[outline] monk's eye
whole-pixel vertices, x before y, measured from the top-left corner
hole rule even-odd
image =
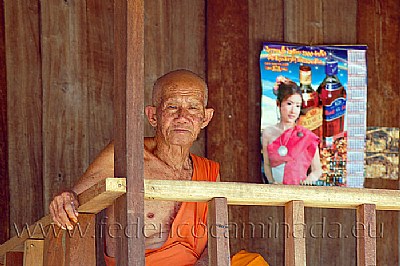
[[[167,105],[167,109],[173,110],[177,109],[177,106],[175,105]]]

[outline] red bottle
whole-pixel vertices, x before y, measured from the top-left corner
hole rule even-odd
[[[319,97],[320,98],[323,110],[323,139],[326,146],[331,146],[335,138],[342,136],[344,131],[344,118],[346,110],[346,92],[344,88],[337,77],[338,69],[338,62],[330,58],[326,61],[326,67],[325,71],[326,75],[325,79],[323,80],[318,89]]]
[[[299,69],[300,87],[302,95],[302,100],[301,114],[299,118],[298,124],[310,130],[320,138],[322,138],[322,110],[319,103],[318,93],[312,88],[311,83],[311,67],[303,65]]]

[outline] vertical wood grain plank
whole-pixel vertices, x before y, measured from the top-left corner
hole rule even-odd
[[[398,85],[398,74],[400,70],[400,64],[398,57],[400,50],[399,44],[400,40],[400,19],[399,15],[400,9],[400,2],[387,0],[383,1],[371,0],[358,1],[357,32],[357,41],[368,46],[367,54],[368,62],[368,87],[367,126],[377,126],[400,127],[400,108],[392,108],[400,105],[400,88]]]
[[[376,256],[376,219],[376,206],[372,204],[362,204],[357,209],[357,222],[356,226],[357,248],[357,265],[364,266],[377,265]]]
[[[14,207],[10,209],[10,236],[16,235],[12,229],[15,222],[19,227],[26,223],[31,223],[43,216],[42,193],[43,186],[42,177],[42,105],[40,43],[39,12],[39,0],[17,0],[15,1],[4,1],[7,81],[7,116],[8,138],[8,172],[11,177],[9,181],[10,205]]]
[[[221,180],[226,181],[247,182],[249,174],[248,169],[248,118],[248,103],[249,69],[248,65],[249,33],[249,9],[247,1],[240,4],[233,0],[223,1],[212,0],[207,2],[207,61],[209,93],[209,105],[217,109],[212,120],[207,129],[207,154],[209,158],[221,163]],[[248,206],[230,206],[230,219],[234,222],[245,223],[249,220]],[[243,238],[235,238],[230,241],[232,254],[251,244]]]
[[[248,99],[249,103],[248,120],[249,125],[248,132],[248,152],[249,177],[247,182],[261,182],[261,144],[260,140],[261,98],[261,87],[259,59],[263,41],[283,41],[284,28],[284,16],[283,1],[249,0],[249,7],[249,80]],[[284,261],[284,240],[283,235],[276,237],[269,234],[269,230],[263,231],[257,227],[255,233],[248,241],[251,246],[251,251],[260,253],[271,265],[283,265]],[[249,222],[256,225],[262,225],[262,228],[268,228],[278,220],[284,222],[283,207],[252,206],[249,211]],[[273,14],[274,19],[271,19],[270,14]]]
[[[10,203],[9,186],[8,163],[8,139],[7,116],[7,103],[6,58],[5,33],[4,2],[0,2],[0,7],[0,76],[0,211],[3,215],[1,224],[0,225],[0,243],[5,242],[10,236],[9,232],[10,224]]]
[[[38,266],[43,265],[44,240],[29,239],[25,241],[24,246],[24,259],[23,257],[24,262],[24,266]]]
[[[304,212],[304,203],[301,201],[292,201],[285,204],[285,220],[287,227],[287,234],[285,242],[285,265],[289,266],[293,266],[306,265],[306,249],[305,232],[306,228]]]
[[[97,1],[95,0],[86,0],[87,10],[87,23],[91,26],[87,28],[87,73],[88,105],[89,143],[89,160],[92,161],[105,146],[109,143],[113,135],[113,64],[113,0],[108,0]]]
[[[43,265],[50,266],[62,266],[66,265],[65,256],[66,254],[65,239],[67,232],[54,224],[49,225],[44,228],[50,233],[44,238],[44,259],[43,257],[44,262]]]
[[[155,0],[153,1],[145,1],[145,11],[146,15],[145,26],[145,56],[146,60],[145,69],[145,105],[151,105],[151,100],[152,86],[157,78],[171,70],[182,68],[189,69],[204,78],[206,66],[205,59],[205,0],[194,0],[190,1],[180,0],[165,1],[161,0]],[[205,156],[205,134],[203,130],[191,149],[192,152],[201,156]],[[146,119],[144,127],[145,136],[154,136],[154,131]]]
[[[67,266],[82,265],[96,265],[95,232],[95,214],[79,214],[79,223],[75,225],[73,230],[67,232],[65,236],[65,245],[66,249],[65,253],[66,263]]]
[[[400,51],[400,19],[399,15],[400,9],[400,2],[388,0],[383,1],[372,0],[358,1],[357,8],[357,42],[368,45],[367,55],[368,61],[368,77],[367,126],[379,126],[400,127],[400,109],[395,107],[400,106],[400,88],[398,85],[398,74],[400,71],[400,63],[398,59],[398,55]],[[398,226],[399,220],[398,212],[388,211],[383,212],[377,211],[377,224],[379,229],[381,224],[384,225],[384,233],[382,237],[378,232],[376,252],[377,254],[377,265],[394,265],[399,263],[399,251],[395,247],[399,247],[399,230]],[[378,179],[366,179],[365,187],[372,188],[380,188],[399,189],[399,180],[392,182],[388,180]]]
[[[260,143],[261,133],[260,123],[261,119],[261,85],[259,61],[262,48],[262,43],[266,41],[283,41],[283,3],[280,1],[249,0],[249,28],[248,71],[248,79],[249,83],[248,88],[248,130],[248,154],[249,176],[247,182],[261,183],[261,141]],[[276,19],[272,20],[264,14],[277,14]]]
[[[116,201],[115,207],[117,222],[125,226],[134,224],[137,220],[143,221],[144,202],[143,161],[143,135],[144,63],[144,0],[116,0],[114,4],[114,103],[115,153],[115,177],[126,177],[127,185],[127,193]],[[145,258],[144,236],[140,234],[135,237],[128,237],[125,232],[117,242],[117,265],[145,265]],[[128,230],[129,235],[135,233]]]
[[[86,9],[86,1],[72,1],[42,0],[41,4],[43,87],[43,122],[44,202],[44,208],[47,213],[48,206],[54,194],[71,187],[82,174],[89,164],[88,155],[89,134],[88,129],[87,78],[87,68]]]
[[[213,198],[208,204],[208,211],[207,224],[209,229],[208,236],[208,247],[209,263],[211,266],[224,265],[230,265],[229,235],[228,224],[228,207],[226,198]]]
[[[322,10],[323,36],[323,44],[356,44],[357,36],[357,0],[322,0]]]
[[[88,82],[88,101],[89,147],[89,161],[93,161],[96,156],[113,137],[113,47],[113,19],[113,0],[107,0],[99,1],[93,0],[87,0],[87,21],[90,26],[87,30]],[[97,256],[96,265],[100,266],[105,265],[104,258],[104,237],[99,230],[96,233],[96,252]],[[96,223],[99,224],[105,219],[105,210],[96,215]]]
[[[322,1],[318,0],[284,0],[284,40],[287,42],[299,43],[308,44],[321,44],[323,41],[323,24]]]

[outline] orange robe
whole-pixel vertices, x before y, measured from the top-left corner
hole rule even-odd
[[[208,237],[207,236],[207,203],[203,202],[183,202],[173,222],[169,236],[165,243],[158,249],[152,249],[146,250],[145,258],[146,266],[152,266],[169,265],[180,266],[193,265],[200,257],[207,244]],[[219,164],[213,161],[191,154],[193,165],[193,172],[192,181],[204,181],[215,182],[219,172]],[[116,259],[105,256],[106,265],[111,266],[116,265]]]

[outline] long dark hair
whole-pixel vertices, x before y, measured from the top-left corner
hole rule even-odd
[[[285,78],[281,78],[281,80],[278,80],[276,86],[275,86],[273,91],[276,96],[277,96],[277,100],[279,105],[279,107],[281,103],[288,98],[293,95],[298,94],[302,96],[300,87],[294,82],[289,79]]]

